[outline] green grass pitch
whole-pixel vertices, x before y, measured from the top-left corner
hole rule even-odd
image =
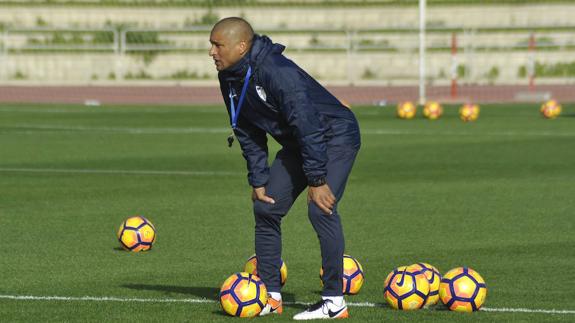
[[[6,321],[167,321],[232,321],[215,302],[220,284],[233,272],[240,271],[253,250],[253,218],[244,162],[237,144],[227,149],[228,119],[222,106],[180,107],[121,106],[1,105],[0,116],[0,317]],[[350,306],[351,321],[574,321],[575,313],[575,105],[564,105],[562,116],[552,121],[541,118],[536,105],[483,105],[478,122],[464,123],[457,118],[457,106],[448,106],[442,120],[428,121],[420,116],[410,121],[395,119],[393,108],[354,107],[362,130],[362,147],[340,206],[346,239],[346,252],[357,258],[365,268],[366,282],[359,295],[347,298],[347,302],[376,304],[376,307]],[[443,273],[462,264],[476,269],[485,279],[489,290],[484,308],[499,309],[565,310],[557,313],[529,312],[479,312],[471,314],[452,313],[441,308],[411,312],[394,311],[384,304],[382,293],[384,277],[395,267],[418,262],[430,262]],[[256,319],[262,321],[291,320],[292,315],[319,298],[320,255],[317,239],[307,218],[304,198],[300,198],[283,222],[284,246],[283,257],[290,271],[283,298],[290,302],[282,316]],[[120,249],[115,233],[123,218],[140,213],[154,222],[159,236],[152,251],[133,255]],[[72,299],[10,299],[14,296],[68,297]],[[207,299],[205,303],[171,302]],[[134,299],[155,299],[151,302],[138,302]],[[86,296],[93,297],[93,301],[76,299]]]

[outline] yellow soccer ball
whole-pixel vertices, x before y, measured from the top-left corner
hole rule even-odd
[[[412,266],[402,266],[393,270],[387,277],[384,284],[384,297],[388,304],[394,309],[407,310],[414,310],[422,308],[425,304],[429,294],[429,283],[425,275]]]
[[[477,120],[479,116],[480,110],[479,106],[475,104],[464,104],[464,105],[460,107],[459,112],[460,119],[465,122],[468,122]]]
[[[253,275],[258,275],[257,270],[257,258],[255,254],[254,253],[247,261],[244,267],[244,271]],[[287,266],[283,260],[281,260],[280,274],[281,276],[281,285],[284,286],[287,280],[288,274]]]
[[[425,275],[429,283],[429,295],[423,307],[428,307],[437,304],[439,300],[439,286],[442,278],[440,273],[437,268],[427,263],[419,263],[409,266]]]
[[[555,100],[549,100],[542,105],[540,109],[540,112],[544,118],[550,119],[554,119],[555,118],[561,114],[562,108],[560,104]]]
[[[134,252],[147,251],[151,249],[156,239],[156,231],[154,225],[149,220],[142,216],[134,216],[123,221],[118,231],[117,236],[120,243],[124,249]]]
[[[397,116],[402,119],[411,119],[415,117],[417,111],[417,107],[411,102],[407,101],[406,102],[398,103],[396,113],[397,111]]]
[[[470,268],[464,267],[458,267],[447,272],[442,278],[439,289],[439,296],[442,302],[452,311],[465,312],[470,312],[479,310],[485,300],[487,293],[487,288],[484,280],[477,272]]]
[[[232,275],[225,280],[221,287],[219,295],[220,303],[224,311],[231,316],[242,317],[253,317],[259,314],[267,302],[267,290],[263,282],[259,277],[245,272],[239,272]]]
[[[443,113],[443,109],[441,105],[437,102],[429,102],[425,104],[423,111],[423,115],[427,118],[431,120],[435,120],[441,117]]]
[[[343,259],[343,295],[353,295],[358,294],[360,290],[363,285],[365,278],[364,272],[362,267],[358,260],[349,255],[344,254]],[[323,287],[323,266],[320,270],[320,280]]]

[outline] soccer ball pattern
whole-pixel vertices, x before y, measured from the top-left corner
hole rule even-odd
[[[358,294],[360,290],[363,285],[365,277],[363,269],[360,263],[356,259],[349,255],[344,254],[343,259],[343,295],[353,295]],[[323,266],[320,270],[320,279],[323,286]]]
[[[553,119],[560,115],[562,108],[561,106],[557,101],[553,100],[549,100],[542,105],[540,109],[540,112],[544,118],[551,119]]]
[[[226,313],[232,316],[241,317],[253,317],[259,314],[267,302],[267,290],[264,284],[259,277],[245,272],[239,272],[232,275],[225,280],[221,287],[219,297],[221,306]]]
[[[244,271],[253,275],[258,275],[257,270],[257,258],[255,254],[254,253],[247,261],[244,267]],[[288,272],[287,267],[285,263],[282,258],[281,263],[280,271],[281,279],[281,285],[284,286],[287,280],[288,274]]]
[[[386,278],[384,286],[384,297],[388,304],[395,309],[406,310],[413,310],[422,308],[425,304],[429,294],[429,283],[424,274],[417,270],[418,268],[411,266],[402,266],[393,270]]]
[[[118,239],[124,249],[134,252],[147,251],[151,249],[156,239],[156,233],[155,228],[149,220],[142,216],[133,216],[122,222],[117,234]]]
[[[465,122],[468,122],[477,120],[479,116],[480,110],[479,106],[475,104],[466,104],[462,106],[461,106],[459,110],[460,119]]]
[[[353,295],[358,293],[363,285],[365,277],[364,273],[363,268],[358,260],[348,255],[343,255],[343,293],[346,295]]]
[[[402,119],[411,119],[415,117],[417,110],[416,106],[411,102],[407,101],[407,102],[398,103],[396,113],[397,111],[397,116]]]
[[[451,270],[445,274],[441,280],[439,291],[439,296],[442,302],[452,311],[467,312],[477,311],[481,307],[485,300],[487,293],[487,288],[484,280],[477,272],[470,268],[464,267],[459,267]]]
[[[423,115],[427,118],[431,120],[435,120],[441,117],[443,113],[443,109],[441,105],[437,102],[429,102],[425,104],[423,111]]]
[[[427,299],[423,307],[428,307],[437,304],[439,300],[439,286],[442,278],[440,273],[437,268],[427,263],[418,263],[411,266],[415,270],[421,272],[427,279],[429,283],[429,294]]]

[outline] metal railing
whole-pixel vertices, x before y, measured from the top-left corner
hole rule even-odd
[[[196,52],[205,51],[209,48],[208,37],[210,29],[206,26],[180,29],[104,28],[7,28],[2,31],[0,38],[0,80],[8,80],[7,70],[11,55],[47,53],[111,53],[115,56],[114,69],[118,80],[124,80],[126,58],[133,54],[152,53],[157,56],[170,52]],[[347,54],[347,82],[353,83],[356,77],[353,72],[357,64],[355,56],[359,53],[390,53],[418,55],[417,29],[360,29],[356,30],[304,29],[276,29],[262,30],[262,34],[271,34],[274,39],[301,36],[302,40],[294,40],[288,49],[295,52],[334,52]],[[527,58],[530,47],[528,39],[532,32],[529,27],[505,30],[484,28],[480,29],[428,28],[426,32],[428,41],[426,47],[428,52],[438,51],[449,52],[452,48],[450,40],[452,33],[457,33],[461,39],[457,46],[468,62],[473,62],[474,54],[484,51],[502,52],[507,51],[524,51]],[[554,26],[547,28],[538,27],[537,32],[541,40],[537,45],[538,51],[555,50],[575,50],[575,26]],[[188,37],[188,41],[179,40],[175,42],[174,37]],[[505,38],[499,41],[495,35]]]

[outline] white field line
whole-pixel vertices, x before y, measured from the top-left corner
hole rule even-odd
[[[198,133],[203,133],[207,134],[212,133],[229,133],[232,131],[228,128],[202,127],[168,128],[141,128],[119,127],[96,127],[76,126],[54,125],[35,125],[19,124],[17,125],[9,126],[8,129],[17,129],[22,128],[21,130],[30,132],[30,130],[41,131],[72,132],[90,132],[101,133],[105,132],[114,133],[141,134],[175,134]]]
[[[105,302],[132,302],[155,303],[215,303],[215,300],[205,299],[165,299],[143,298],[130,298],[108,297],[97,297],[87,296],[77,297],[55,296],[41,296],[19,295],[0,295],[0,299],[19,300],[49,301],[82,301]]]
[[[549,310],[543,309],[537,309],[517,308],[481,308],[482,311],[491,312],[496,312],[519,313],[533,313],[556,314],[575,314],[575,310],[557,310],[553,309]]]
[[[145,109],[139,108],[135,110],[131,108],[125,108],[101,109],[97,107],[85,107],[85,109],[76,109],[78,108],[71,109],[49,108],[34,108],[0,107],[0,113],[5,112],[14,113],[28,113],[51,114],[60,114],[64,113],[69,114],[85,114],[96,113],[100,114],[104,113],[109,114],[120,114],[128,112],[131,113],[169,114],[174,112],[183,111],[197,113],[209,113],[226,115],[225,109],[222,104],[222,107],[213,109],[207,108],[196,108],[177,110],[161,108],[151,108]]]
[[[88,111],[75,110],[77,111],[65,109],[49,108],[35,108],[31,109],[27,108],[26,109],[14,108],[7,107],[5,108],[0,108],[0,112],[7,112],[28,113],[85,113]]]
[[[167,298],[131,298],[109,297],[99,297],[85,296],[79,297],[57,296],[43,296],[21,295],[4,295],[0,294],[0,299],[16,300],[23,301],[76,301],[109,302],[123,302],[146,303],[217,303],[216,300],[201,298],[185,298],[181,299]],[[517,313],[530,313],[553,314],[575,314],[575,310],[536,309],[518,308],[481,308],[481,311],[490,312]],[[383,307],[384,305],[375,303],[365,302],[350,302],[346,304],[351,307]],[[301,302],[283,302],[287,305],[311,305],[311,303]]]
[[[5,127],[4,129],[12,129],[19,133],[34,134],[38,132],[56,132],[60,133],[71,132],[117,133],[126,134],[188,134],[192,133],[205,134],[212,134],[229,133],[231,129],[224,127],[192,127],[170,128],[144,128],[122,127],[99,127],[77,126],[55,125],[17,124]],[[500,137],[507,136],[514,136],[575,137],[575,132],[534,131],[528,131],[524,132],[516,131],[482,131],[474,132],[452,131],[417,131],[394,129],[361,129],[362,135],[414,135],[437,136],[496,136]]]
[[[385,129],[366,129],[364,130],[360,130],[361,134],[372,135],[409,135],[442,136],[495,136],[499,137],[510,136],[512,137],[517,136],[536,136],[571,137],[575,136],[575,133],[570,133],[562,132],[560,133],[548,131],[528,132],[522,132],[508,131],[498,132],[486,131],[484,132],[480,131],[472,133],[470,132],[446,131],[417,131]]]
[[[243,175],[246,173],[239,172],[217,171],[172,171],[150,170],[109,170],[87,169],[79,169],[35,168],[0,168],[0,172],[12,172],[35,173],[56,173],[79,174],[102,174],[125,175],[147,175],[182,176],[228,176]]]

